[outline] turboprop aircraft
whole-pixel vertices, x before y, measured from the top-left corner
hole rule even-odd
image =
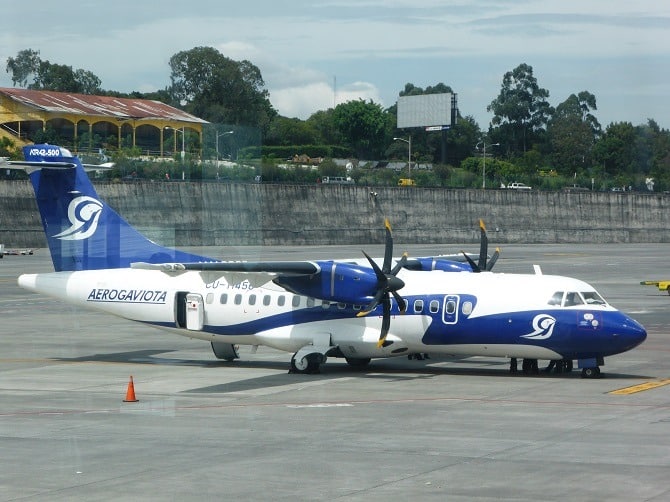
[[[491,263],[468,261],[474,273],[449,272],[449,267],[435,270],[433,264],[444,259],[413,260],[406,255],[394,260],[391,227],[386,222],[386,243],[382,266],[363,252],[364,261],[313,260],[309,261],[227,262],[164,247],[145,238],[99,198],[85,171],[80,160],[63,147],[43,144],[24,147],[25,162],[5,162],[6,167],[26,169],[33,185],[55,272],[21,275],[17,282],[24,288],[192,338],[209,341],[216,357],[230,361],[238,357],[238,345],[264,345],[292,353],[289,370],[296,373],[317,373],[328,357],[344,358],[351,366],[364,366],[373,359],[416,354],[509,357],[514,371],[517,358],[522,358],[524,371],[536,371],[538,359],[558,361],[563,369],[571,369],[575,359],[584,377],[598,377],[605,357],[631,350],[646,339],[646,331],[641,325],[606,302],[591,285],[577,279],[539,274],[502,274],[490,272]]]

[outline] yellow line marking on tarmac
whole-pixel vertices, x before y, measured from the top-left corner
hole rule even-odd
[[[662,379],[664,380],[651,381],[636,385],[616,390],[609,392],[609,394],[618,395],[628,395],[640,392],[649,390],[670,384],[670,379]]]

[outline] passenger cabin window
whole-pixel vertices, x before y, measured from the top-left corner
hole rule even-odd
[[[413,308],[415,313],[420,313],[423,311],[424,305],[423,300],[419,299],[418,299],[414,301],[414,303]]]
[[[285,297],[284,295],[280,295],[277,300],[277,305],[280,306],[280,307],[285,305]]]
[[[429,309],[431,313],[437,313],[439,309],[439,302],[436,300],[432,300],[429,305]]]
[[[292,299],[292,307],[296,308],[300,306],[300,296],[294,295]]]
[[[263,305],[265,306],[269,306],[271,302],[271,296],[269,295],[265,295],[263,298]]]
[[[248,301],[249,305],[255,305],[256,301],[256,296],[257,295],[254,294],[250,295]]]
[[[456,312],[456,302],[453,300],[448,300],[445,305],[445,309],[447,314],[452,315]]]
[[[226,293],[222,293],[220,297],[220,303],[222,304],[226,304],[228,300],[228,295]]]
[[[240,294],[236,294],[234,298],[234,301],[235,305],[240,305],[242,302],[242,295]]]

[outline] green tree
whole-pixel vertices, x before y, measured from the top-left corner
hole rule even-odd
[[[265,89],[260,70],[248,61],[235,61],[225,56],[212,47],[197,47],[190,50],[177,53],[170,58],[171,80],[170,90],[176,102],[185,103],[185,109],[191,113],[211,122],[239,125],[254,125],[266,130],[271,120],[276,114],[269,100],[269,92]]]
[[[319,143],[318,133],[311,126],[308,122],[295,118],[289,118],[281,116],[275,116],[271,122],[265,140],[265,144],[270,145],[283,145],[287,146],[296,145],[310,145]]]
[[[490,135],[492,140],[506,146],[511,156],[524,152],[534,144],[542,139],[542,133],[553,111],[547,100],[550,91],[539,87],[531,66],[526,64],[521,64],[514,69],[505,73],[499,95],[487,107],[487,111],[494,113]]]
[[[342,144],[342,137],[335,125],[334,118],[334,108],[328,108],[330,109],[315,112],[307,119],[307,123],[317,136],[317,142],[330,145]]]
[[[25,49],[18,52],[16,58],[8,57],[6,65],[6,72],[10,74],[14,86],[22,87],[26,87],[32,75],[35,75],[38,71],[41,60],[39,56],[39,51],[35,51],[31,49]]]
[[[654,189],[665,191],[670,190],[670,132],[666,129],[661,129],[654,120],[649,119],[647,124],[649,128],[653,133],[653,149],[654,155],[652,168],[650,174],[655,181],[655,185]]]
[[[552,152],[552,167],[564,175],[573,175],[591,167],[593,160],[593,149],[598,136],[601,131],[600,125],[591,111],[596,109],[596,97],[586,91],[582,91],[577,95],[573,94],[569,96],[567,100],[557,106],[547,128],[548,137]]]
[[[606,187],[612,185],[612,178],[616,184],[627,184],[632,181],[631,176],[635,170],[633,161],[635,157],[635,152],[636,134],[634,126],[629,122],[619,122],[608,125],[603,135],[596,144],[594,150],[595,159],[598,164],[598,170],[602,175]]]
[[[342,136],[344,142],[355,154],[359,158],[379,158],[383,155],[384,147],[388,143],[386,114],[380,104],[360,99],[337,105],[334,110],[333,117],[334,125]]]
[[[6,69],[11,75],[13,85],[27,86],[29,89],[79,93],[86,94],[101,94],[101,81],[96,75],[89,71],[81,69],[74,70],[71,66],[56,64],[41,60],[39,52],[31,49],[20,50],[16,58],[8,58]]]

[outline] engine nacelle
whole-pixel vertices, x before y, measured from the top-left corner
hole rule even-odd
[[[425,258],[413,258],[409,260],[405,268],[412,270],[423,271],[430,271],[439,270],[447,272],[472,272],[472,269],[469,263],[456,261],[454,260],[437,257],[427,257]]]
[[[320,268],[320,272],[306,276],[298,276],[278,277],[273,281],[278,285],[297,294],[321,299],[326,301],[364,305],[370,302],[378,290],[378,280],[374,272],[371,268],[348,263],[328,262],[317,262]]]

